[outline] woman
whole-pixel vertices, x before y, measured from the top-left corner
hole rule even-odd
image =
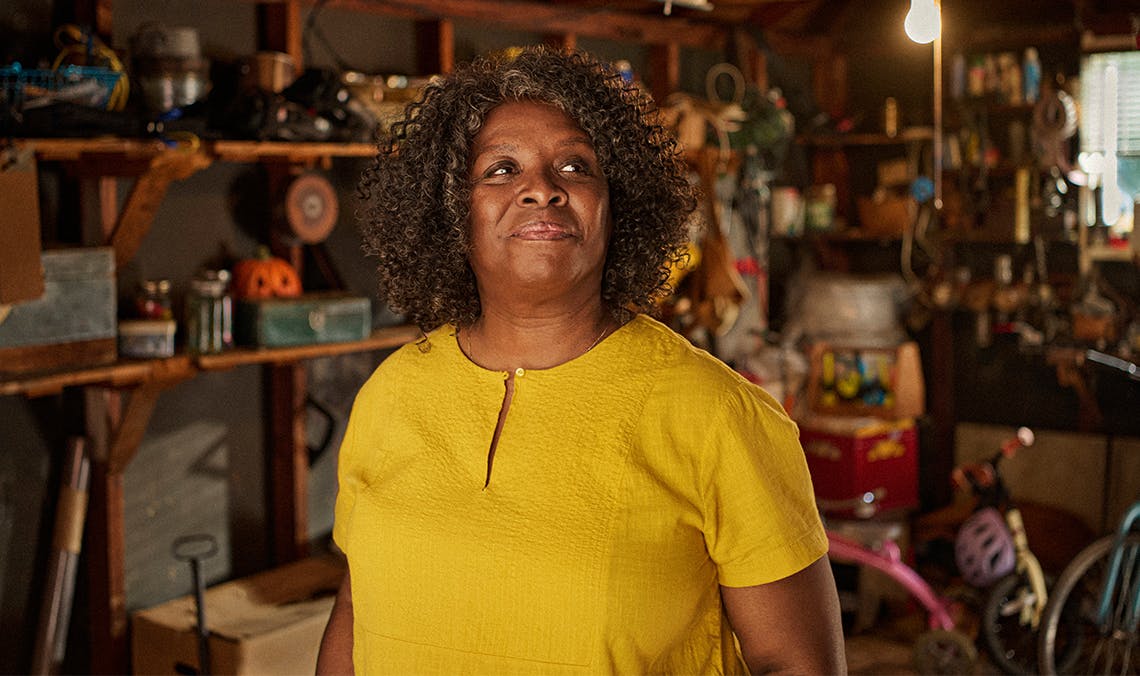
[[[650,100],[587,56],[536,48],[480,61],[429,87],[393,131],[363,182],[367,245],[378,258],[382,296],[428,333],[390,356],[359,391],[342,446],[334,536],[350,563],[323,640],[318,672],[465,673],[741,673],[743,660],[753,673],[776,670],[831,674],[845,669],[837,598],[796,428],[769,396],[644,313],[652,308],[687,235],[686,222],[696,203],[673,139],[652,122]]]

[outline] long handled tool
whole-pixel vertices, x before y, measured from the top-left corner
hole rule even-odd
[[[32,674],[43,675],[58,673],[64,655],[87,510],[88,485],[90,475],[88,458],[85,452],[85,438],[73,436],[68,443],[68,448],[62,475],[49,565],[33,655]]]
[[[218,551],[218,546],[214,537],[207,534],[196,534],[179,537],[175,540],[172,547],[174,558],[189,562],[194,587],[197,622],[199,674],[207,675],[211,674],[211,660],[209,642],[209,631],[206,621],[205,594],[205,584],[201,562],[215,555]]]

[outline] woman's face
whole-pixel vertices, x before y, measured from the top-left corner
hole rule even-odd
[[[608,183],[601,170],[591,140],[567,114],[549,105],[531,102],[509,102],[492,109],[473,140],[469,173],[472,184],[469,227],[472,244],[470,260],[484,305],[499,299],[546,301],[600,296],[602,273],[611,228]]]

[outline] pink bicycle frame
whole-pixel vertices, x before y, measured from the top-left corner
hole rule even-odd
[[[901,560],[901,553],[897,543],[890,540],[883,542],[879,550],[871,550],[857,542],[829,530],[827,534],[829,542],[829,556],[842,562],[869,566],[881,571],[900,584],[925,607],[928,614],[928,622],[931,629],[954,630],[955,624],[950,614],[947,602],[937,595],[926,581]]]

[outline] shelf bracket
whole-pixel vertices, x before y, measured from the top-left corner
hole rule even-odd
[[[193,376],[197,371],[184,362],[176,362],[182,367],[163,371],[160,365],[151,379],[131,390],[131,395],[119,421],[107,450],[107,457],[97,459],[105,464],[107,474],[120,475],[124,472],[138,450],[159,397],[165,390]],[[162,364],[175,362],[158,362]]]
[[[163,201],[171,183],[176,180],[182,180],[212,164],[212,158],[202,152],[170,152],[159,154],[150,159],[146,170],[137,179],[124,204],[108,242],[114,249],[116,268],[120,269],[132,259],[150,228],[156,213]]]

